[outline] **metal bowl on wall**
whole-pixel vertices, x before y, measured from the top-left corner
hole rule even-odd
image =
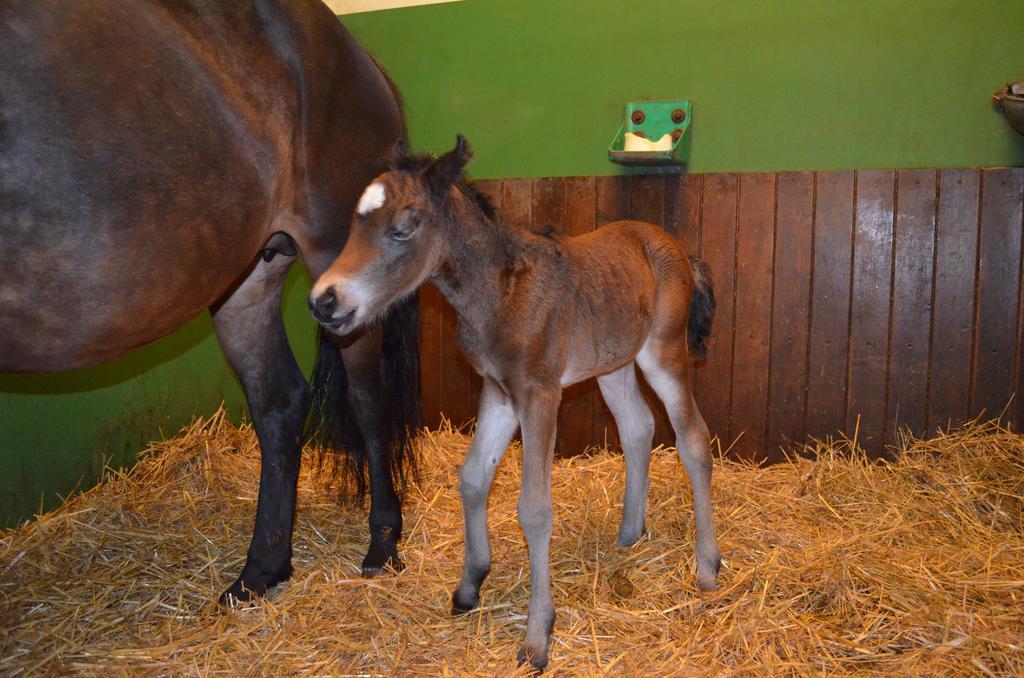
[[[1002,109],[1010,125],[1020,134],[1024,134],[1024,81],[1010,84],[996,92],[993,96],[993,100],[996,106]]]

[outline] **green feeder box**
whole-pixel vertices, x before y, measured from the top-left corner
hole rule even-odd
[[[625,106],[623,123],[609,148],[609,159],[620,164],[632,166],[681,166],[688,161],[690,142],[689,128],[692,116],[692,103],[688,100],[666,100],[662,101],[628,102]],[[635,135],[641,139],[627,139],[627,132]]]

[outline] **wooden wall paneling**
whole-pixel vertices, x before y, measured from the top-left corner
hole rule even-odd
[[[708,344],[708,355],[704,365],[696,373],[697,393],[702,414],[713,436],[717,435],[722,451],[727,450],[733,441],[729,436],[733,347],[737,197],[738,199],[738,174],[706,174],[703,181],[701,216],[701,257],[710,267],[716,302],[716,313]]]
[[[564,211],[565,233],[572,236],[581,235],[593,231],[596,226],[596,181],[594,177],[566,177],[564,188]]]
[[[666,181],[664,205],[665,213],[663,219],[664,228],[673,236],[688,256],[700,256],[700,206],[703,174],[685,174],[680,176],[669,176]]]
[[[933,432],[965,421],[969,418],[972,342],[973,338],[975,275],[976,270],[980,172],[973,169],[941,170],[939,186],[939,202],[936,226],[936,246],[934,278],[934,296],[928,403],[928,429]]]
[[[674,237],[687,256],[699,256],[700,244],[700,212],[702,181],[702,174],[685,174],[678,176],[666,176],[664,207],[665,213],[663,220],[664,228]],[[687,374],[688,385],[699,402],[699,395],[696,388],[696,371],[704,368],[702,363],[693,363]],[[715,272],[711,271],[712,285],[714,288]]]
[[[666,175],[633,175],[631,185],[631,193],[629,203],[629,218],[634,220],[664,226],[665,208],[665,191]]]
[[[595,177],[595,229],[608,223],[629,218],[629,207],[631,180],[629,175]],[[606,443],[613,446],[618,444],[618,432],[611,414],[599,393],[594,394],[592,441],[600,446]]]
[[[598,399],[596,381],[592,379],[567,389],[564,393],[559,424],[560,435],[559,448],[570,452],[579,451],[590,445],[598,445],[603,439],[594,431],[594,410]],[[594,177],[568,177],[563,180],[563,213],[564,231],[568,236],[582,235],[595,230],[596,216],[596,183]]]
[[[665,189],[666,175],[648,174],[650,175],[633,175],[631,185],[631,193],[629,201],[629,219],[664,227],[665,211]],[[655,419],[654,445],[675,446],[675,436],[663,405],[645,381],[641,378],[641,388]]]
[[[855,176],[853,172],[827,172],[816,175],[814,241],[811,312],[809,338],[805,435],[823,439],[845,429],[846,416],[847,366],[853,232]]]
[[[928,365],[931,337],[937,176],[934,169],[900,170],[898,174],[894,239],[892,307],[886,439],[893,442],[896,431],[906,428],[918,435],[923,434],[927,423]]]
[[[547,227],[551,227],[558,233],[564,233],[564,179],[557,178],[540,178],[533,181],[530,225],[536,231],[541,231]]]
[[[611,221],[634,218],[662,225],[690,253],[698,253],[710,265],[718,306],[707,362],[695,369],[694,391],[709,426],[726,448],[743,432],[736,451],[761,458],[789,440],[827,436],[842,430],[852,436],[860,414],[859,442],[871,452],[879,452],[896,425],[906,425],[917,433],[973,417],[982,409],[994,417],[1024,385],[1024,304],[1022,242],[1024,227],[1024,168],[981,170],[966,169],[840,172],[733,175],[635,176],[477,181],[507,222],[530,226],[552,225],[574,236]],[[455,315],[434,288],[427,286],[420,295],[424,422],[435,427],[442,412],[457,425],[473,418],[480,383],[457,347]],[[572,454],[588,445],[617,440],[611,418],[592,381],[567,392],[560,421],[559,450]],[[1019,425],[1024,417],[1024,398],[1018,398],[1008,418]],[[660,442],[673,442],[665,420],[659,426]]]
[[[758,460],[766,458],[766,425],[767,421],[769,352],[772,298],[775,200],[775,175],[770,173],[741,174],[740,180],[736,243],[735,324],[730,437],[736,440],[735,451],[739,457]]]
[[[618,175],[616,176],[603,176],[595,178],[596,218],[596,227],[600,227],[608,223],[629,218],[630,210],[629,202],[631,194],[631,175]]]
[[[1018,348],[1018,318],[1020,311],[1020,282],[1022,203],[1024,199],[1024,168],[984,170],[978,253],[978,267],[973,387],[971,406],[972,415],[984,410],[987,417],[994,417],[1003,411],[1017,385],[1014,372]]]
[[[813,235],[814,174],[809,172],[780,173],[778,179],[771,315],[767,445],[768,456],[779,456],[779,448],[788,448],[804,439],[807,363]]]
[[[505,223],[522,226],[528,226],[531,221],[533,198],[532,194],[534,182],[530,179],[521,179],[506,179],[502,181],[500,202],[501,206],[500,213]]]
[[[857,429],[859,443],[872,452],[880,452],[884,445],[884,426],[886,414],[886,381],[892,263],[894,195],[894,172],[886,170],[858,171],[856,191],[856,216],[854,238],[853,283],[851,305],[851,322],[849,340],[849,377],[847,399],[846,430],[851,437]]]

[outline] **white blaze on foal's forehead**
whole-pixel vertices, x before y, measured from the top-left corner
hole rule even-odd
[[[358,202],[357,211],[360,216],[365,215],[379,208],[384,204],[386,195],[384,185],[379,182],[372,182],[364,191]]]

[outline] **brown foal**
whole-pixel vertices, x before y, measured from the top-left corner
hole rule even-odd
[[[379,318],[390,305],[430,280],[457,311],[461,347],[484,381],[474,439],[459,476],[465,523],[465,558],[461,581],[453,596],[453,612],[465,612],[479,605],[479,589],[491,566],[485,505],[493,475],[518,427],[523,438],[522,487],[517,513],[530,550],[531,592],[527,628],[519,659],[544,668],[555,614],[551,598],[548,563],[552,521],[550,485],[558,408],[563,388],[596,375],[601,394],[616,420],[625,454],[627,472],[623,516],[617,544],[631,546],[643,533],[654,419],[638,387],[635,363],[665,406],[675,432],[678,452],[691,482],[697,535],[696,556],[697,581],[702,589],[714,589],[721,560],[713,528],[710,489],[712,466],[708,431],[687,384],[692,358],[702,356],[715,305],[705,267],[689,260],[669,235],[654,225],[629,221],[617,222],[580,237],[550,236],[499,223],[491,207],[462,182],[462,172],[471,155],[461,135],[455,148],[435,161],[408,157],[372,182],[361,196],[345,250],[315,284],[310,300],[321,323],[340,335]]]

